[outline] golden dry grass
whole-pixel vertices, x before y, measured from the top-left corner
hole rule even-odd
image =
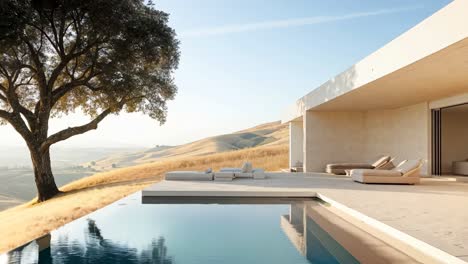
[[[222,167],[239,167],[243,161],[251,161],[255,167],[261,167],[269,171],[277,171],[288,166],[288,148],[285,144],[279,146],[267,146],[208,155],[203,156],[172,159],[101,173],[75,181],[61,188],[65,193],[51,200],[41,203],[31,202],[0,212],[0,252],[5,252],[36,238],[46,234],[55,229],[73,220],[90,213],[130,194],[140,190],[149,185],[161,180],[165,172],[173,170],[204,170],[209,167],[217,170]]]
[[[289,136],[289,128],[287,124],[283,124],[279,121],[260,125],[249,129],[233,133],[206,138],[182,145],[166,148],[151,149],[137,152],[125,153],[117,153],[104,159],[85,164],[97,170],[109,170],[113,168],[113,165],[122,166],[133,166],[153,162],[164,161],[168,159],[194,157],[204,155],[210,155],[214,153],[221,153],[236,150],[240,147],[253,146],[264,146],[283,145],[288,144]],[[259,141],[260,137],[264,139]]]

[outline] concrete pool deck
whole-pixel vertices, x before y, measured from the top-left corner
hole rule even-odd
[[[263,180],[239,179],[230,182],[204,181],[162,181],[143,190],[142,195],[146,197],[214,196],[253,197],[270,197],[274,196],[293,197],[301,197],[322,195],[429,244],[463,260],[468,262],[468,211],[466,206],[468,202],[468,183],[457,181],[451,177],[423,178],[420,185],[379,185],[355,183],[345,176],[333,176],[317,173],[268,173],[268,178]]]

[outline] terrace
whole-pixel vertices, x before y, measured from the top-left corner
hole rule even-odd
[[[461,178],[451,177],[421,178],[421,185],[383,185],[361,184],[353,182],[346,176],[334,176],[318,173],[269,173],[266,180],[255,180],[239,179],[229,182],[162,181],[147,188],[142,192],[144,202],[151,202],[155,199],[180,197],[242,197],[319,197],[331,204],[331,208],[347,214],[340,215],[345,221],[354,222],[370,233],[377,228],[394,238],[386,243],[395,246],[394,241],[405,240],[406,244],[402,249],[407,253],[415,249],[421,250],[442,262],[468,261],[468,212],[465,207],[468,202],[468,186]],[[444,252],[459,258],[448,259]],[[350,218],[346,215],[357,215],[357,221]],[[426,243],[434,247],[427,247]]]

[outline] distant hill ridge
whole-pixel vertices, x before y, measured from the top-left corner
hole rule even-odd
[[[288,140],[288,129],[287,124],[283,124],[279,121],[259,125],[254,127],[229,134],[220,135],[203,139],[186,144],[175,146],[158,146],[144,151],[121,153],[115,154],[103,159],[97,161],[91,166],[99,170],[106,170],[112,167],[124,167],[153,162],[168,158],[194,156],[198,156],[248,148],[271,145],[280,145],[287,144]]]

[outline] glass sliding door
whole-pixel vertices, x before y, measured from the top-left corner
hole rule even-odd
[[[442,175],[442,134],[442,109],[432,109],[432,155],[431,159],[432,167],[432,175]]]

